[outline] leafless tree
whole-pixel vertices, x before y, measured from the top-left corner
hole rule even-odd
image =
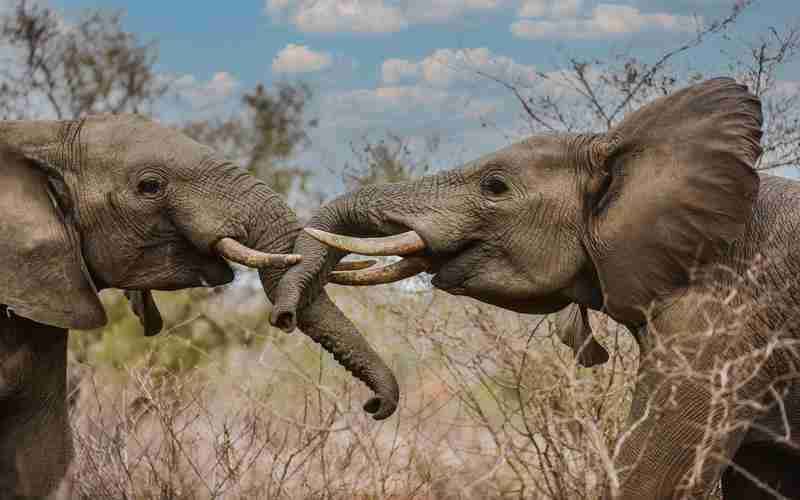
[[[700,24],[692,37],[651,60],[641,59],[630,48],[603,59],[584,59],[570,56],[562,67],[550,72],[538,72],[536,80],[528,83],[508,81],[484,72],[477,73],[505,87],[519,102],[532,131],[579,131],[611,128],[629,111],[658,96],[667,94],[678,87],[710,77],[715,69],[678,67],[677,60],[701,46],[718,46],[727,62],[726,70],[762,99],[765,116],[764,153],[759,164],[760,170],[772,170],[782,167],[800,167],[800,89],[780,80],[781,73],[789,64],[796,63],[800,54],[800,19],[789,20],[781,26],[770,26],[753,41],[737,34],[737,21],[758,5],[752,0],[735,1],[728,15],[704,25]]]
[[[392,182],[402,182],[427,173],[432,169],[428,158],[438,150],[440,140],[438,135],[433,135],[426,137],[424,146],[420,152],[411,147],[410,139],[392,132],[386,132],[385,136],[375,141],[364,135],[359,142],[350,142],[351,150],[354,160],[345,164],[342,173],[346,186],[353,188],[374,184]]]
[[[110,112],[143,112],[167,91],[170,82],[154,70],[157,54],[155,42],[140,43],[136,36],[124,30],[121,23],[122,13],[102,10],[90,10],[83,13],[74,25],[66,21],[51,8],[26,0],[19,0],[13,11],[0,21],[0,41],[5,46],[8,62],[0,73],[0,112],[4,118],[73,118],[87,113]]]

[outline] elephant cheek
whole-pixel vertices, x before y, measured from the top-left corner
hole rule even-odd
[[[462,286],[463,280],[459,273],[450,271],[446,269],[442,269],[434,276],[431,282],[434,287],[453,295],[466,295],[466,289]]]
[[[473,293],[479,293],[478,282],[483,281],[480,274],[482,266],[481,263],[484,258],[484,253],[478,248],[472,248],[456,256],[441,266],[432,280],[432,285],[437,288],[453,295],[463,295],[474,296]]]
[[[127,272],[123,279],[113,285],[120,288],[139,289],[175,290],[184,288],[206,286],[220,286],[231,282],[235,276],[230,266],[221,258],[214,256],[208,256],[187,251],[182,251],[177,253],[153,252],[141,256],[134,267],[129,267]]]
[[[474,249],[470,252],[461,255],[441,268],[432,281],[434,286],[453,295],[468,296],[486,303],[523,313],[549,313],[563,308],[567,303],[551,282],[533,278],[516,267],[512,261],[495,254]]]

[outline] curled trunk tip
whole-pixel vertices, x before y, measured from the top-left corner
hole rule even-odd
[[[324,291],[316,299],[301,311],[298,317],[298,327],[307,335],[331,354],[337,362],[369,387],[376,394],[363,407],[366,412],[371,413],[375,420],[383,420],[395,413],[399,400],[399,386],[393,373],[368,342],[357,330],[350,320],[336,307]]]

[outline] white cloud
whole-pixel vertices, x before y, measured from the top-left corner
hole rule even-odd
[[[218,72],[213,75],[211,79],[205,82],[198,81],[194,75],[186,74],[179,77],[174,80],[173,85],[174,90],[180,98],[186,99],[191,106],[197,110],[208,108],[222,104],[228,100],[234,93],[240,84],[238,80],[230,74],[226,72]]]
[[[272,65],[272,70],[277,73],[305,73],[319,71],[331,65],[332,59],[328,53],[312,51],[309,47],[304,45],[289,44],[277,54],[273,60]]]
[[[524,0],[518,11],[519,17],[533,17],[537,18],[541,17],[550,18],[573,17],[578,14],[582,4],[582,0]]]
[[[511,58],[494,54],[487,48],[472,48],[470,49],[438,49],[431,55],[419,61],[413,61],[401,59],[389,59],[384,62],[382,68],[382,77],[385,84],[393,84],[403,79],[420,78],[428,84],[439,87],[447,87],[459,82],[473,81],[481,77],[475,73],[480,72],[511,82],[523,82],[528,83],[534,80],[536,76],[536,71],[534,67],[517,63]]]
[[[409,117],[426,115],[434,108],[438,109],[451,97],[447,92],[416,85],[402,85],[398,86],[388,85],[370,89],[360,89],[335,93],[327,95],[323,106],[327,114],[335,116],[336,127],[356,128],[367,125],[370,121],[379,120],[389,120],[399,114]],[[371,117],[368,121],[367,116]]]
[[[512,24],[511,29],[512,33],[521,38],[533,39],[552,38],[589,39],[619,36],[638,32],[648,29],[657,29],[667,31],[692,31],[697,27],[695,19],[689,16],[672,15],[665,13],[643,13],[634,7],[611,4],[600,4],[592,10],[591,17],[585,18],[573,18],[551,19],[540,18],[534,19],[522,19]],[[701,18],[696,21],[701,22]]]
[[[267,0],[267,11],[279,19],[285,13],[291,23],[303,32],[320,33],[348,32],[363,33],[386,33],[399,31],[407,26],[407,21],[404,14],[399,8],[385,4],[383,0]]]
[[[507,96],[496,97],[488,96],[477,98],[467,90],[439,89],[419,84],[409,85],[390,85],[346,91],[334,92],[324,95],[320,103],[320,126],[314,134],[333,149],[372,132],[389,131],[405,136],[417,134],[425,135],[450,133],[480,126],[485,117],[494,117],[515,108],[503,105]]]
[[[513,0],[402,0],[398,2],[391,0],[265,0],[265,10],[276,20],[288,20],[303,32],[320,33],[335,33],[339,32],[358,33],[390,33],[400,31],[413,24],[426,23],[443,23],[473,10],[491,10]]]
[[[486,11],[498,8],[509,2],[508,0],[406,0],[403,5],[403,11],[410,23],[414,24],[419,23],[441,23],[446,22],[463,15],[471,11]]]
[[[382,65],[381,71],[382,75],[382,82],[389,84],[394,84],[406,79],[412,79],[417,77],[420,73],[420,68],[418,63],[403,59],[386,59]]]
[[[285,9],[291,4],[292,0],[266,0],[266,9],[271,12],[279,12],[284,9]]]

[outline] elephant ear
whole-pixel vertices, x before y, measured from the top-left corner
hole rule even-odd
[[[641,324],[646,318],[646,310],[653,300],[688,285],[695,270],[708,263],[741,234],[751,215],[759,186],[759,177],[753,167],[761,153],[762,117],[760,100],[730,78],[719,78],[706,81],[657,100],[629,115],[615,128],[593,145],[593,151],[601,150],[599,162],[609,182],[605,193],[595,206],[590,249],[604,293],[606,311],[619,321],[629,324]]]
[[[555,325],[560,341],[571,348],[577,359],[579,364],[585,367],[590,367],[607,362],[609,358],[607,350],[594,339],[589,321],[588,314],[586,307],[575,304],[571,304],[557,313],[555,319]]]
[[[51,168],[5,146],[0,152],[0,304],[4,304],[17,315],[42,323],[68,329],[92,329],[106,324],[106,315],[82,257],[80,239],[67,211],[69,202],[60,197],[67,193],[63,180],[55,178]]]
[[[150,290],[129,290],[124,292],[130,304],[132,310],[137,316],[143,328],[145,336],[153,336],[161,332],[163,325],[163,320],[159,310],[154,300]]]

